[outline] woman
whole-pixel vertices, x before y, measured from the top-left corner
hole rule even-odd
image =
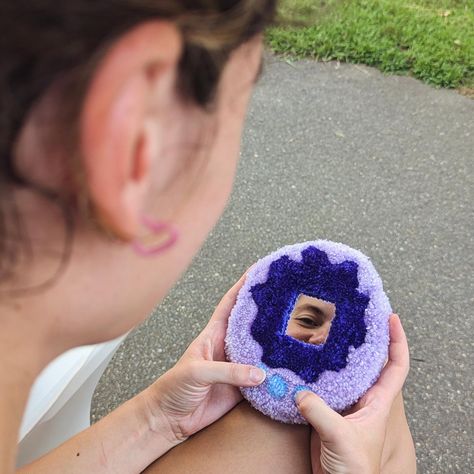
[[[30,386],[46,363],[69,348],[116,338],[144,319],[169,290],[189,264],[220,215],[231,190],[245,110],[261,65],[262,41],[260,33],[273,14],[273,0],[114,0],[95,2],[72,0],[65,2],[19,0],[2,3],[0,15],[3,38],[1,49],[1,226],[0,401],[0,473],[13,473],[18,429]],[[409,366],[406,341],[397,316],[391,317],[391,357],[380,380],[346,419],[331,411],[317,396],[303,392],[296,403],[313,428],[284,426],[258,415],[241,401],[237,387],[260,384],[265,376],[258,368],[224,363],[223,342],[227,318],[243,279],[224,298],[201,335],[191,345],[176,366],[139,395],[46,456],[21,470],[28,473],[140,472],[156,460],[148,472],[311,472],[336,472],[390,472],[413,471],[413,447],[403,411],[400,391]]]

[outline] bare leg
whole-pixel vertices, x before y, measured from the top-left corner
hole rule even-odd
[[[309,451],[310,431],[307,426],[282,424],[264,416],[252,408],[244,401],[239,404],[228,414],[210,426],[193,436],[189,440],[174,448],[150,466],[145,472],[149,474],[155,473],[166,474],[178,473],[183,474],[246,474],[250,473],[267,474],[289,473],[296,474],[311,474],[311,465]]]
[[[416,455],[413,441],[406,418],[403,401],[401,392],[395,400],[390,414],[382,458],[382,474],[412,474],[416,473]]]
[[[310,429],[306,426],[286,425],[276,422],[254,410],[244,400],[227,415],[181,444],[153,463],[145,472],[149,474],[227,474],[246,474],[255,472],[259,474],[311,474],[310,449]],[[414,474],[416,470],[416,462],[413,441],[406,420],[401,393],[394,402],[388,424],[382,459],[382,474]]]

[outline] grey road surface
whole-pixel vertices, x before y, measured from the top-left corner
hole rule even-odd
[[[232,198],[224,215],[187,273],[147,322],[132,333],[121,347],[103,377],[94,396],[92,418],[96,420],[150,383],[174,363],[207,321],[219,299],[252,262],[283,245],[320,238],[343,242],[368,254],[381,275],[394,310],[400,314],[409,339],[413,365],[404,391],[409,421],[415,439],[420,473],[473,473],[473,351],[474,185],[474,101],[447,90],[436,90],[408,77],[387,77],[373,69],[361,66],[304,61],[291,64],[270,56],[264,75],[254,94],[243,142],[242,158]]]

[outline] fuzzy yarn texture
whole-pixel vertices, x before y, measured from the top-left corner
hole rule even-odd
[[[378,379],[388,354],[389,336],[388,320],[392,310],[379,276],[368,257],[359,251],[343,244],[325,240],[318,240],[286,246],[259,260],[248,274],[230,316],[225,342],[226,355],[229,361],[258,366],[266,371],[266,380],[259,387],[241,388],[242,393],[252,406],[273,419],[288,423],[307,423],[295,407],[294,396],[299,390],[310,390],[316,393],[333,409],[340,412],[354,404]],[[286,335],[287,324],[297,298],[301,293],[336,304],[336,310],[326,342],[320,345],[309,344]]]

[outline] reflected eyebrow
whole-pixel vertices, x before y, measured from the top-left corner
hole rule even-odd
[[[326,315],[323,310],[322,310],[317,306],[310,304],[304,304],[300,306],[298,306],[297,310],[300,311],[312,311],[317,314],[322,316],[326,316]]]

